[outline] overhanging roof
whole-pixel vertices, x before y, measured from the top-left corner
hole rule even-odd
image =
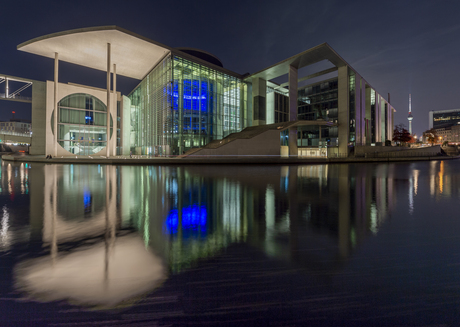
[[[18,50],[31,53],[54,59],[55,53],[59,53],[59,60],[95,69],[103,71],[107,71],[107,43],[111,43],[111,63],[116,65],[116,73],[125,76],[137,79],[142,79],[172,48],[161,44],[116,26],[103,26],[99,27],[83,28],[50,34],[32,39],[17,46]]]
[[[290,65],[299,69],[306,66],[322,61],[326,59],[328,60],[337,67],[347,66],[346,61],[333,50],[326,42],[282,61],[263,70],[246,77],[245,80],[249,80],[256,77],[262,78],[268,81],[288,73]]]

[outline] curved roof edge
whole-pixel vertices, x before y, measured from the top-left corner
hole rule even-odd
[[[80,28],[62,31],[44,35],[32,39],[24,42],[18,45],[17,48],[18,50],[23,47],[30,44],[40,41],[56,37],[63,36],[80,33],[88,32],[101,31],[116,30],[148,42],[161,46],[170,50],[172,50],[172,48],[143,36],[123,28],[116,25],[106,25],[104,26],[99,26]]]
[[[176,50],[187,53],[194,56],[197,56],[192,53],[204,54],[207,56],[211,57],[211,58],[216,60],[210,61],[208,59],[208,58],[197,57],[203,60],[216,64],[222,67],[223,69],[223,64],[222,62],[218,57],[211,53],[197,48],[185,47],[177,47]]]

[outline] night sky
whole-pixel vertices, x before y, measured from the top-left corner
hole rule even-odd
[[[390,92],[392,105],[396,108],[395,123],[407,123],[409,93],[412,93],[413,131],[419,135],[428,128],[428,111],[460,108],[458,97],[460,64],[460,1],[346,1],[342,0],[302,1],[177,1],[54,1],[2,1],[0,8],[1,27],[0,74],[4,74],[45,81],[53,79],[53,60],[18,51],[16,45],[36,37],[60,31],[91,26],[116,25],[172,47],[192,47],[208,51],[222,60],[224,67],[238,73],[253,73],[324,42],[328,43],[385,98]],[[105,73],[60,63],[60,81],[105,87]],[[20,106],[8,101],[0,101],[0,120],[11,119],[11,110],[17,110],[16,118],[30,118],[30,106]],[[118,90],[127,95],[140,81],[120,77],[117,81]]]

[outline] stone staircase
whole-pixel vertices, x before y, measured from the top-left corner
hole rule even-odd
[[[199,148],[193,148],[187,151],[183,154],[178,156],[178,158],[186,157],[202,149],[216,149],[238,139],[250,139],[263,133],[270,130],[277,130],[282,131],[296,124],[296,120],[292,122],[288,122],[278,123],[268,125],[254,126],[248,127],[237,133],[233,133],[224,138],[220,140],[216,140],[212,141],[203,147]]]

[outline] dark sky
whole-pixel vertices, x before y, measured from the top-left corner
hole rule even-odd
[[[169,46],[199,48],[212,53],[222,60],[225,67],[238,73],[253,73],[326,41],[384,97],[391,92],[391,102],[397,111],[394,124],[403,123],[407,125],[408,97],[412,93],[413,129],[419,135],[428,128],[428,111],[460,108],[458,96],[460,64],[460,2],[427,0],[411,1],[368,1],[323,0],[249,1],[143,1],[139,0],[123,1],[57,1],[35,0],[31,1],[2,1],[0,8],[0,20],[2,28],[0,47],[0,74],[4,74],[39,80],[53,80],[53,60],[15,50],[18,44],[42,35],[75,28],[108,25],[117,25]],[[105,73],[92,71],[68,64],[60,64],[60,80],[102,87],[105,85]],[[119,78],[118,89],[127,94],[139,81]],[[0,101],[0,120],[9,119],[13,102]],[[30,111],[19,108],[16,116],[26,118]]]

